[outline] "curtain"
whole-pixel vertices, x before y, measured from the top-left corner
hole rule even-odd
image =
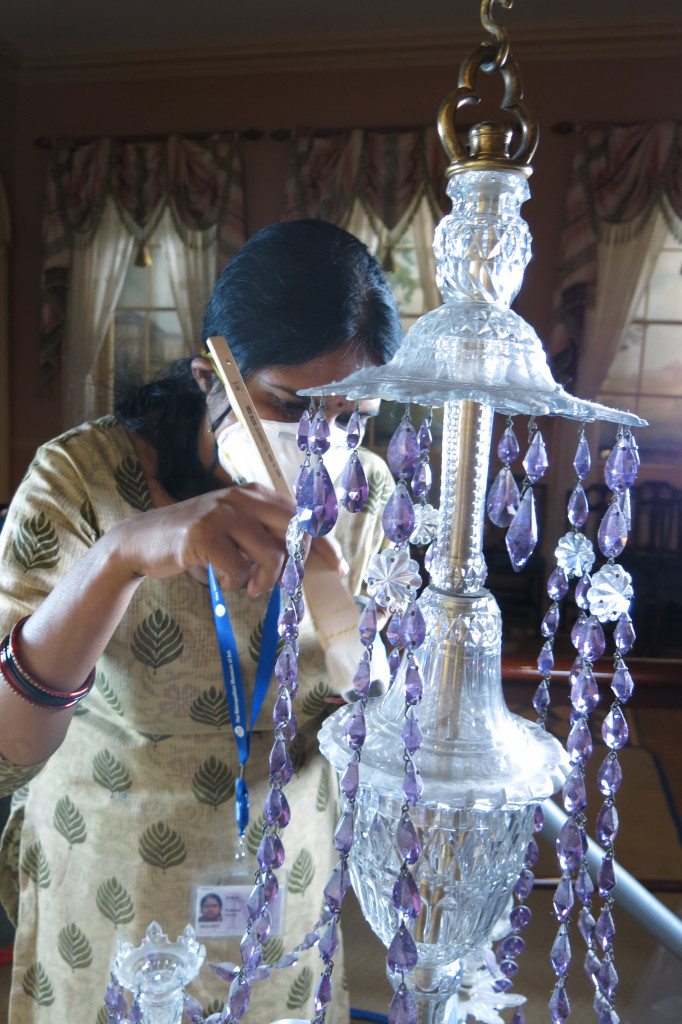
[[[245,217],[241,166],[235,133],[221,133],[198,139],[173,136],[163,140],[133,141],[102,139],[83,144],[72,140],[58,140],[53,146],[49,162],[46,201],[43,224],[44,254],[42,281],[42,324],[40,358],[41,378],[46,382],[55,376],[60,364],[68,308],[77,311],[69,301],[75,251],[83,251],[93,245],[110,202],[123,226],[138,246],[151,237],[167,211],[177,236],[190,247],[206,248],[215,255],[214,276],[245,240]],[[184,313],[188,332],[197,312],[188,310]],[[200,271],[195,267],[185,275],[197,280]],[[183,276],[176,259],[177,281]]]
[[[202,325],[205,306],[215,282],[218,250],[216,230],[202,231],[185,230],[182,237],[176,229],[172,218],[167,211],[162,219],[156,232],[156,236],[164,250],[167,259],[174,304],[177,310],[187,355],[195,353],[202,344]]]
[[[114,203],[110,199],[106,204],[96,231],[87,247],[74,250],[72,254],[66,340],[63,355],[63,427],[68,428],[105,411],[109,403],[109,382],[97,382],[94,371],[106,331],[122,288],[132,253],[134,240],[121,221]]]

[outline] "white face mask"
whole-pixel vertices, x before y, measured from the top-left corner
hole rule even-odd
[[[255,482],[271,487],[271,481],[253,442],[239,422],[235,422],[224,429],[217,439],[219,463],[228,475],[239,482]],[[297,425],[293,423],[265,420],[260,421],[280,465],[283,474],[293,491],[294,485],[305,456],[297,446]],[[330,428],[330,447],[323,457],[323,461],[333,483],[337,480],[348,460],[350,452],[346,444],[346,434],[344,429],[332,424]]]

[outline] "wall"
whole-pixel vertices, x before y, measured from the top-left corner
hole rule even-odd
[[[42,201],[47,153],[34,144],[38,137],[165,134],[229,129],[310,127],[409,126],[433,123],[441,99],[455,84],[455,70],[439,67],[388,69],[186,78],[163,81],[24,84],[18,88],[12,181],[7,181],[16,235],[12,255],[10,342],[11,481],[18,481],[37,444],[60,431],[59,381],[47,390],[37,380]],[[523,68],[526,100],[539,118],[543,130],[531,185],[534,194],[525,211],[534,237],[534,255],[517,309],[544,335],[550,319],[550,299],[566,185],[575,137],[550,132],[550,125],[563,121],[631,121],[682,117],[682,96],[674,61],[638,60],[530,62]],[[282,185],[287,169],[287,144],[267,139],[243,143],[249,232],[281,216]],[[0,171],[8,158],[0,153]]]

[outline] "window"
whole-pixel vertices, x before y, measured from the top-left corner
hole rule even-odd
[[[628,409],[647,419],[651,425],[645,430],[638,431],[637,436],[644,466],[668,469],[678,467],[682,438],[682,244],[669,232],[655,261],[649,281],[637,306],[635,317],[625,333],[597,400],[619,408]],[[606,424],[600,432],[600,449],[609,450],[613,442],[613,426]]]
[[[124,383],[139,384],[149,380],[165,367],[186,354],[178,315],[172,294],[167,260],[164,248],[152,239],[144,248],[140,248],[130,265],[107,333],[105,379],[109,380],[112,387]]]

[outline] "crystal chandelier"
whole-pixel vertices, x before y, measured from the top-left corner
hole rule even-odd
[[[613,846],[619,826],[615,800],[621,777],[617,752],[628,740],[623,708],[634,687],[623,657],[635,641],[630,616],[631,578],[615,560],[624,547],[629,529],[629,493],[640,461],[630,427],[646,424],[635,416],[571,396],[553,380],[541,343],[530,325],[510,309],[530,256],[530,235],[519,209],[529,196],[528,179],[539,132],[524,102],[518,66],[510,53],[506,32],[491,17],[492,0],[483,0],[480,21],[493,40],[481,44],[462,64],[457,88],[440,106],[439,129],[449,160],[447,192],[453,209],[435,229],[436,276],[445,304],[418,319],[389,364],[360,370],[323,391],[355,399],[380,397],[405,404],[405,414],[388,448],[388,463],[398,482],[382,516],[390,546],[372,559],[365,579],[369,599],[358,624],[362,653],[352,684],[358,699],[329,717],[320,731],[321,750],[338,774],[343,809],[333,841],[340,858],[324,890],[325,908],[317,927],[274,966],[261,965],[291,811],[284,791],[293,771],[288,746],[294,735],[298,627],[303,616],[304,537],[325,535],[334,527],[340,502],[352,514],[361,510],[369,494],[358,451],[362,431],[357,414],[348,423],[349,461],[335,491],[321,458],[329,444],[323,397],[315,390],[297,433],[304,460],[297,486],[297,514],[289,528],[279,629],[284,644],[274,669],[279,688],[262,840],[240,964],[233,967],[224,1011],[210,1018],[211,1024],[241,1020],[257,980],[295,963],[299,951],[317,945],[321,961],[313,1024],[323,1024],[330,1000],[338,921],[344,895],[352,882],[364,915],[387,949],[387,967],[394,989],[389,1024],[442,1022],[446,1005],[458,994],[456,1020],[520,1003],[510,992],[531,914],[524,901],[532,889],[542,802],[561,788],[567,816],[556,841],[562,876],[553,901],[558,933],[550,954],[557,981],[549,1003],[554,1024],[568,1018],[569,923],[575,917],[585,946],[599,1024],[618,1024],[613,943]],[[486,588],[482,546],[484,515],[504,529],[511,566],[520,572],[539,541],[534,488],[548,467],[548,453],[535,417],[554,415],[576,420],[575,480],[567,508],[568,528],[556,547],[556,565],[546,585],[550,604],[542,622],[535,724],[510,713],[501,694],[501,611]],[[598,776],[603,802],[597,817],[597,837],[606,852],[597,877],[599,909],[586,863],[584,768],[593,750],[589,718],[599,698],[591,664],[606,651],[605,623],[614,623],[613,704],[601,726],[607,754]],[[577,657],[571,674],[571,722],[566,751],[546,729],[555,639],[563,600],[573,583],[579,615],[571,634]],[[598,419],[617,424],[616,440],[604,471],[613,498],[599,528],[598,546],[605,563],[593,572],[598,554],[581,530],[589,513],[583,485],[591,460],[583,424]],[[478,74],[501,74],[505,87],[502,107],[516,118],[517,136],[506,124],[477,124],[462,143],[455,120],[462,106],[478,103]],[[121,986],[136,993],[129,1020],[178,1024],[180,1015],[145,1015],[129,964],[144,962],[128,943],[120,948],[107,997],[111,1021],[122,1021],[128,1012]],[[387,612],[392,684],[384,697],[369,697],[371,653],[381,609]],[[444,407],[440,511],[430,507],[431,408]],[[502,466],[487,492],[494,413],[508,417],[497,451]],[[530,417],[520,488],[510,468],[521,454],[512,419],[517,414]],[[409,542],[428,544],[428,584],[422,594],[418,564],[410,557]],[[198,1003],[186,995],[185,1012],[192,1024],[205,1021]],[[426,407],[416,427],[410,418],[413,405]],[[188,979],[178,968],[179,990]],[[153,939],[167,941],[154,925]],[[192,958],[198,971],[203,949]]]

